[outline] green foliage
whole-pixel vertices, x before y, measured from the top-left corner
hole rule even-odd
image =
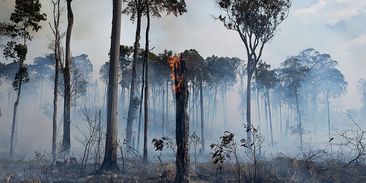
[[[205,79],[209,84],[213,85],[224,86],[229,87],[235,84],[236,78],[236,73],[241,61],[239,58],[235,58],[211,56],[206,59],[207,70],[208,74],[207,78]]]
[[[230,160],[231,156],[231,155],[236,148],[236,144],[234,140],[234,134],[228,131],[225,131],[223,136],[220,137],[221,140],[220,143],[214,143],[210,145],[212,152],[212,160],[214,164],[221,164],[228,160]]]
[[[23,82],[28,82],[29,80],[26,66],[22,64],[26,60],[27,50],[26,40],[32,40],[31,31],[37,32],[41,27],[40,22],[46,20],[46,14],[41,13],[41,5],[39,0],[15,0],[15,9],[10,18],[11,23],[2,23],[0,27],[0,33],[3,35],[9,36],[13,39],[20,38],[24,42],[19,43],[14,40],[7,43],[4,49],[3,53],[6,59],[13,59],[14,61],[19,63],[19,69],[16,74],[13,84],[14,89],[18,90]]]
[[[279,79],[275,70],[271,70],[271,66],[270,65],[265,63],[266,62],[259,62],[257,70],[255,72],[255,78],[257,83],[257,87],[259,87],[259,89],[264,89],[268,90],[269,89],[273,89],[276,85],[279,80]]]
[[[168,137],[162,137],[161,139],[157,138],[154,138],[152,141],[152,143],[155,149],[155,151],[163,151],[164,148],[169,149],[173,149],[173,153],[174,151],[174,144],[172,139]]]
[[[123,14],[130,15],[130,20],[134,22],[139,13],[143,14],[142,13],[146,14],[146,4],[148,3],[150,11],[150,14],[155,17],[161,17],[161,13],[164,12],[168,15],[173,14],[174,16],[178,16],[183,14],[183,13],[187,12],[186,7],[185,1],[183,0],[130,0],[123,0],[123,1],[126,5],[122,12]]]
[[[218,3],[220,7],[228,13],[224,16],[220,15],[219,18],[224,24],[227,29],[236,30],[248,35],[252,34],[262,42],[266,42],[270,40],[273,36],[275,30],[280,23],[287,17],[289,9],[291,5],[290,0],[270,0],[272,1],[264,0],[219,0]]]
[[[27,67],[23,66],[21,66],[17,72],[15,76],[15,78],[12,85],[14,86],[12,87],[16,90],[20,89],[21,84],[29,82],[29,79],[27,69],[28,71]]]

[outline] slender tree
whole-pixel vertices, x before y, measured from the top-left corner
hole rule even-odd
[[[137,19],[134,45],[133,55],[132,66],[132,71],[130,91],[130,97],[127,117],[126,136],[127,146],[131,147],[132,137],[132,131],[133,123],[138,107],[138,99],[139,101],[137,94],[137,83],[136,78],[137,80],[136,67],[138,57],[138,53],[140,45],[141,23],[141,18],[145,7],[143,3],[143,0],[132,0],[126,1],[126,0],[123,2],[128,2],[127,6],[123,11],[123,13],[127,14],[131,14],[130,18],[133,22],[136,18]]]
[[[13,87],[17,92],[17,96],[16,100],[14,104],[13,114],[13,118],[11,130],[10,156],[13,156],[14,152],[14,143],[15,131],[17,119],[17,115],[18,105],[19,105],[22,86],[25,83],[29,81],[27,68],[24,62],[25,62],[28,50],[27,45],[27,41],[31,41],[32,37],[31,32],[33,31],[38,32],[41,28],[40,22],[46,20],[46,14],[41,12],[41,3],[37,0],[15,0],[15,9],[10,18],[11,24],[5,24],[5,35],[10,36],[13,40],[8,42],[4,50],[4,55],[6,59],[12,58],[18,65],[19,63],[19,68],[15,75],[15,79],[13,83]]]
[[[221,9],[223,9],[226,13],[225,15],[221,15],[217,18],[222,21],[225,27],[230,30],[233,30],[239,33],[241,39],[245,46],[246,50],[248,63],[247,64],[247,109],[246,113],[247,127],[247,143],[251,144],[252,129],[251,128],[252,124],[251,119],[251,80],[253,75],[262,56],[264,46],[273,38],[277,27],[286,19],[291,4],[290,0],[274,0],[270,1],[256,0],[219,0],[218,3]]]
[[[105,153],[103,162],[99,170],[102,171],[114,170],[118,170],[117,161],[117,150],[118,146],[117,141],[117,116],[118,86],[118,81],[120,49],[121,25],[122,0],[113,0],[113,11],[112,28],[111,39],[110,62],[109,74],[108,89],[107,112],[107,128],[105,148]]]
[[[286,59],[284,63],[282,63],[282,67],[280,72],[281,78],[281,80],[284,84],[288,91],[287,92],[290,98],[294,99],[295,105],[296,105],[297,119],[298,119],[297,132],[299,135],[299,139],[301,147],[302,149],[303,145],[303,131],[301,113],[300,107],[299,105],[300,89],[303,85],[305,79],[309,72],[309,68],[308,67],[301,64],[301,60],[295,57],[291,57],[287,59]]]
[[[145,84],[145,88],[144,95],[145,93],[144,102],[144,141],[143,156],[143,160],[146,164],[148,160],[147,142],[148,143],[148,134],[149,108],[149,41],[150,21],[150,9],[149,2],[150,1],[146,0],[146,10],[147,24],[146,31],[145,50],[145,59],[144,63],[145,67],[145,76],[144,80]]]
[[[257,69],[255,73],[255,77],[257,84],[258,89],[262,89],[266,98],[268,111],[269,115],[270,132],[271,136],[271,142],[272,148],[274,143],[273,140],[273,129],[272,118],[271,109],[270,90],[275,87],[277,82],[278,82],[278,78],[276,74],[275,70],[271,70],[269,65],[263,62],[260,62]]]
[[[71,115],[71,69],[72,63],[71,46],[70,48],[71,41],[71,37],[74,19],[74,17],[71,4],[73,0],[66,0],[67,4],[67,24],[66,39],[66,43],[65,50],[66,48],[65,62],[63,67],[62,67],[64,83],[64,118],[63,131],[62,150],[68,157],[69,153],[71,145],[70,135]]]
[[[53,107],[52,128],[52,157],[54,163],[56,160],[57,138],[57,124],[58,94],[58,89],[59,89],[58,85],[60,65],[62,56],[61,55],[61,38],[60,29],[61,7],[61,0],[51,0],[51,2],[53,6],[53,22],[49,24],[53,34],[54,38],[52,48],[54,53],[55,61],[55,69],[54,88],[54,92]]]

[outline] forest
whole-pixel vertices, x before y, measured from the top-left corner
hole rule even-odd
[[[0,58],[0,180],[5,183],[20,182],[172,182],[180,183],[197,182],[246,182],[250,183],[285,182],[366,182],[366,76],[363,71],[366,45],[366,27],[360,25],[366,18],[366,3],[355,0],[343,1],[318,0],[311,3],[292,0],[204,0],[200,2],[192,0],[113,0],[109,1],[51,0],[0,0],[0,49],[3,54]],[[339,26],[345,26],[341,30],[361,35],[353,39],[343,33],[330,33]],[[318,22],[328,17],[331,21],[321,24],[326,30],[299,18],[304,16],[311,22]],[[198,16],[203,14],[208,17],[204,23]],[[359,13],[355,15],[347,14],[346,10]],[[309,16],[314,11],[318,11],[315,18]],[[337,12],[334,7],[343,7],[342,11]],[[336,12],[331,15],[326,6]],[[101,32],[105,32],[104,37],[98,38]],[[348,42],[340,44],[339,40]]]

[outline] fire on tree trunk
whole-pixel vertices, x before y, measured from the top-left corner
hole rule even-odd
[[[189,93],[188,90],[187,81],[185,75],[185,61],[178,56],[174,56],[169,59],[169,63],[171,70],[171,78],[174,82],[173,91],[175,92],[176,100],[176,142],[177,146],[176,163],[176,172],[175,182],[180,183],[185,182],[189,182],[189,141],[189,119],[187,110]]]

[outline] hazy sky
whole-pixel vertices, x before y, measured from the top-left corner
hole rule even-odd
[[[307,48],[314,48],[320,52],[329,54],[340,63],[338,67],[344,74],[349,84],[347,95],[343,99],[344,107],[360,107],[359,96],[355,86],[360,78],[366,78],[365,66],[366,36],[366,0],[294,0],[289,16],[279,28],[277,34],[264,50],[264,60],[276,67],[287,57],[294,55]],[[188,13],[180,17],[166,17],[153,20],[151,30],[151,47],[155,47],[155,53],[165,49],[171,49],[177,52],[192,48],[197,49],[205,57],[213,55],[245,58],[245,52],[244,47],[237,33],[225,29],[219,21],[214,20],[214,16],[220,15],[220,11],[214,0],[186,0]],[[89,55],[95,67],[95,73],[97,74],[101,65],[108,60],[107,54],[109,49],[112,7],[112,1],[100,0],[74,0],[73,5],[75,16],[75,21],[71,48],[74,55],[85,53]],[[45,22],[42,31],[36,34],[33,42],[29,45],[30,49],[27,62],[31,62],[36,56],[41,56],[49,52],[47,47],[51,34],[48,26]],[[131,24],[128,17],[123,16],[121,44],[133,45],[135,26]],[[12,0],[0,1],[0,21],[7,21],[14,6]],[[40,0],[46,13],[50,13],[49,0]],[[6,62],[1,57],[0,61]],[[66,18],[64,14],[64,23]]]

